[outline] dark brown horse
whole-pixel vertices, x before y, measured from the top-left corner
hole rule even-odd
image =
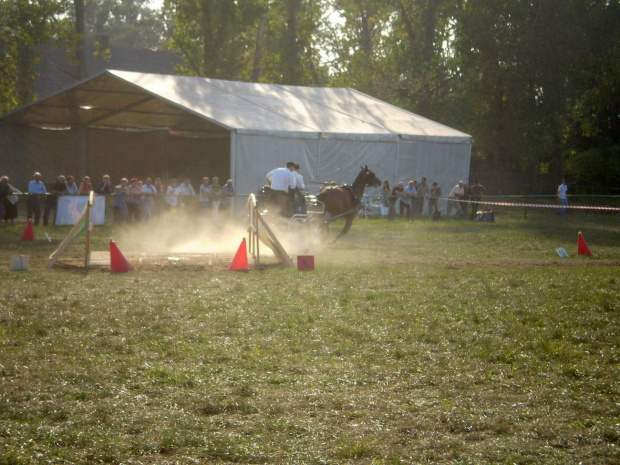
[[[325,205],[325,210],[327,217],[327,222],[338,217],[344,217],[346,221],[344,228],[336,238],[334,242],[338,240],[341,236],[346,235],[358,213],[361,203],[364,190],[366,186],[378,187],[382,183],[375,174],[365,165],[351,186],[328,186],[324,187],[316,198]]]

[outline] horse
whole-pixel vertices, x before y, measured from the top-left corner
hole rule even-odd
[[[316,198],[323,203],[325,207],[325,211],[328,216],[328,220],[343,216],[346,220],[344,228],[334,240],[335,243],[341,236],[346,235],[356,217],[361,204],[363,193],[366,186],[379,187],[381,182],[373,172],[366,166],[361,167],[361,171],[351,186],[346,185],[342,186],[324,186]]]

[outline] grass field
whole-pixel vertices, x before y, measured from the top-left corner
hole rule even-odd
[[[611,215],[570,215],[564,222],[551,215],[533,215],[525,219],[516,214],[497,215],[496,223],[359,220],[341,243],[315,251],[315,272],[270,267],[248,273],[170,268],[117,274],[100,271],[43,270],[45,260],[58,244],[39,239],[33,243],[18,241],[24,225],[0,229],[0,262],[3,267],[0,292],[0,464],[196,464],[200,463],[353,464],[605,464],[620,463],[620,337],[620,217]],[[16,252],[31,255],[30,272],[8,272],[9,257]],[[109,238],[120,232],[106,227],[95,231],[95,249],[105,250]],[[577,231],[582,231],[594,257],[576,257]],[[69,229],[39,229],[60,238]],[[554,249],[564,246],[571,256],[560,260]]]

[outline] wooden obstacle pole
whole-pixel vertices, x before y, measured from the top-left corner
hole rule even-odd
[[[90,258],[91,254],[90,247],[92,228],[92,207],[94,204],[94,192],[91,191],[88,202],[86,203],[84,212],[58,247],[50,256],[46,264],[46,269],[52,269],[62,253],[63,253],[79,230],[83,227],[86,221],[86,232],[87,234],[85,256],[85,266],[87,269],[90,264]]]
[[[260,264],[259,251],[259,241],[261,241],[272,250],[281,264],[290,267],[294,267],[294,264],[284,248],[278,240],[276,236],[258,210],[256,200],[254,195],[250,194],[247,205],[248,207],[248,231],[250,235],[250,249],[255,258],[256,264]]]

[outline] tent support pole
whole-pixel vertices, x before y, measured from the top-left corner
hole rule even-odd
[[[322,132],[319,133],[318,145],[317,164],[316,175],[316,179],[319,183],[321,180],[321,175],[320,171],[321,163],[321,158],[322,138],[323,140]]]
[[[170,182],[169,173],[169,131],[165,129],[164,134],[164,142],[163,146],[164,154],[164,162],[165,182],[168,183]]]
[[[236,156],[235,149],[236,146],[235,141],[235,132],[234,130],[230,132],[230,177],[233,181],[233,186],[237,186],[237,181],[235,177],[235,154]],[[233,196],[230,200],[232,203],[231,208],[229,210],[231,216],[234,216],[235,210],[235,197]]]
[[[397,181],[398,166],[399,156],[400,158],[401,139],[400,134],[397,141],[397,147],[395,163],[394,170],[394,176],[393,183],[391,184],[395,185]]]
[[[81,125],[80,128],[80,137],[81,141],[80,148],[81,152],[82,168],[82,176],[84,176],[88,173],[87,168],[87,133],[88,129],[87,126]]]

